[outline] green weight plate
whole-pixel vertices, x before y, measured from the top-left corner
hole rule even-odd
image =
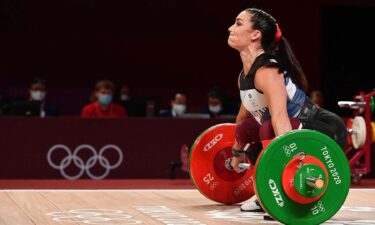
[[[370,98],[370,104],[371,114],[375,114],[375,100],[373,96],[371,97]]]
[[[349,165],[343,150],[339,147],[337,143],[327,136],[316,131],[306,130],[297,130],[289,132],[275,139],[263,152],[260,156],[257,162],[255,176],[255,191],[259,200],[264,208],[272,217],[285,224],[320,224],[329,219],[341,208],[348,194],[350,185],[350,174]],[[299,152],[305,152],[305,154],[318,158],[326,167],[329,176],[326,191],[318,201],[308,204],[300,204],[289,199],[283,189],[281,180],[283,170],[287,163]]]
[[[326,182],[326,177],[325,173],[323,169],[317,165],[313,164],[304,164],[296,173],[294,179],[294,185],[298,193],[305,197],[312,198],[320,195],[325,189],[326,184],[324,184],[322,188],[319,189],[311,187],[306,184],[306,180],[308,177],[312,177],[319,178]]]

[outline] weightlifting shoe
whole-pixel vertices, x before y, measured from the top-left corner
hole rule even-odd
[[[257,199],[255,198],[253,199],[252,200],[241,205],[240,210],[244,212],[265,212],[263,208],[260,205]]]

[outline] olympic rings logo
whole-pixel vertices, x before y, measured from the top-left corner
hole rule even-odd
[[[80,223],[89,224],[113,224],[115,220],[117,224],[141,224],[142,221],[134,219],[133,220],[133,216],[124,214],[122,210],[100,209],[74,209],[76,210],[71,210],[64,212],[53,212],[45,214],[53,218],[51,220],[58,222]]]
[[[316,215],[320,213],[324,213],[326,211],[322,201],[319,201],[312,209],[311,207],[311,211],[313,215]]]
[[[103,179],[108,176],[109,172],[114,169],[120,166],[123,160],[123,155],[122,151],[118,146],[110,144],[104,146],[100,149],[98,154],[94,147],[86,144],[80,145],[72,152],[68,146],[60,144],[57,144],[50,148],[47,155],[47,159],[50,166],[55,169],[60,170],[61,175],[65,178],[69,180],[73,180],[78,179],[85,173],[92,179],[98,180]],[[110,160],[104,156],[104,152],[112,150],[118,153],[118,161],[112,164],[108,161]],[[67,155],[58,163],[53,162],[52,155],[57,151],[65,151]],[[94,175],[91,170],[98,162],[105,169],[102,175]],[[78,174],[71,176],[64,170],[73,163],[79,170]],[[88,158],[86,162],[78,155],[82,150],[86,150],[90,151],[92,156]]]
[[[284,151],[286,156],[289,157],[290,157],[291,153],[291,151],[289,147],[285,145],[284,144],[283,149]]]
[[[323,201],[319,201],[317,205],[317,206],[319,209],[319,211],[324,212],[326,211],[324,206],[322,202]]]

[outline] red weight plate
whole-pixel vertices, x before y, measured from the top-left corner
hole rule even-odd
[[[253,170],[252,168],[240,173],[228,170],[225,166],[225,160],[229,158],[233,157],[231,150],[235,140],[235,134],[236,124],[220,124],[212,127],[205,131],[197,138],[192,147],[189,160],[189,166],[191,178],[200,192],[208,198],[214,201],[225,204],[234,204],[242,202],[248,199],[254,195],[253,184]]]
[[[268,139],[260,141],[262,142],[262,145],[263,149],[266,149],[268,146],[274,139]]]
[[[295,187],[294,182],[294,177],[298,169],[299,169],[300,159],[300,158],[304,156],[298,156],[289,161],[285,167],[283,172],[282,175],[282,185],[285,192],[288,197],[292,200],[298,203],[303,204],[308,204],[316,201],[321,198],[321,197],[324,193],[324,191],[318,196],[311,198],[309,198],[305,197],[298,193]],[[313,164],[317,165],[323,169],[326,175],[326,176],[328,180],[328,172],[327,171],[323,163],[318,159],[312,156],[306,155],[304,159],[303,160],[303,164]],[[327,179],[326,184],[329,184]],[[325,189],[329,186],[327,185],[326,185]]]

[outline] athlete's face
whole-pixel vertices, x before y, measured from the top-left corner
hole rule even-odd
[[[242,11],[237,17],[234,24],[230,27],[228,29],[229,33],[228,42],[229,46],[235,49],[240,50],[248,46],[254,42],[260,40],[261,32],[258,30],[253,29],[253,24],[251,21],[251,16],[252,16],[249,12],[245,11]]]

